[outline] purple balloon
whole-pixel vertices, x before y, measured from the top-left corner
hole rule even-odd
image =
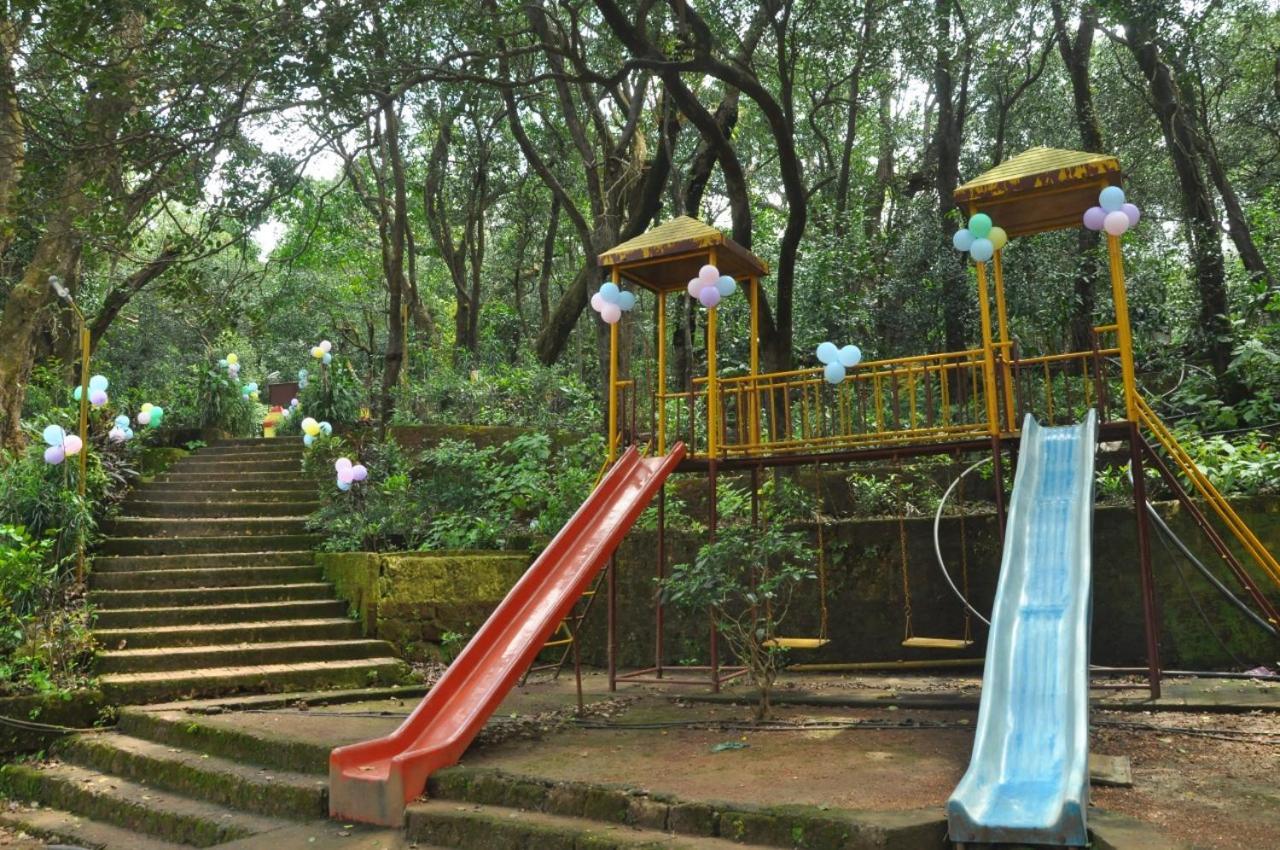
[[[1119,237],[1124,234],[1130,226],[1130,221],[1127,215],[1121,209],[1107,213],[1104,222],[1104,230],[1110,235]]]
[[[339,484],[349,484],[354,480],[351,467],[337,470],[336,477]]]
[[[96,407],[106,404],[108,397],[106,392],[102,390],[91,390],[89,397],[90,404]]]
[[[701,304],[708,309],[713,308],[718,304],[721,299],[720,293],[714,285],[710,285],[702,288],[698,296]]]
[[[1140,221],[1140,210],[1135,204],[1129,203],[1124,203],[1121,209],[1129,219],[1130,228],[1135,225]]]
[[[361,464],[357,464],[351,467],[352,480],[357,482],[366,480],[368,473],[367,468]]]
[[[62,445],[48,447],[44,452],[44,460],[47,464],[54,465],[61,464],[65,458],[65,454]]]
[[[1102,230],[1107,213],[1101,206],[1095,206],[1088,209],[1084,214],[1083,219],[1083,223],[1086,228],[1092,231],[1098,231]]]

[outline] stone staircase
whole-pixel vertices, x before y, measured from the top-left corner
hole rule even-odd
[[[230,440],[199,450],[133,492],[120,517],[109,524],[90,578],[90,598],[96,609],[95,634],[102,648],[98,658],[99,683],[108,701],[122,705],[238,693],[362,687],[401,681],[407,670],[384,641],[361,639],[360,630],[315,564],[312,550],[319,537],[306,532],[305,517],[316,508],[314,484],[301,475],[302,446],[297,440]]]

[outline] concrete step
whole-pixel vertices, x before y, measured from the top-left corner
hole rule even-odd
[[[317,566],[282,566],[278,567],[245,567],[190,569],[165,569],[146,571],[93,572],[89,577],[89,585],[94,591],[109,590],[132,591],[138,590],[225,587],[316,582],[323,580],[323,571]]]
[[[166,470],[166,474],[173,475],[191,473],[218,473],[226,475],[246,473],[272,473],[297,474],[301,473],[301,464],[298,459],[287,457],[276,459],[241,458],[237,456],[229,456],[224,458],[203,458],[195,457],[185,458],[174,463]]]
[[[207,723],[198,715],[179,710],[158,710],[153,707],[135,707],[125,706],[120,709],[116,731],[166,746],[195,751],[245,764],[316,775],[327,779],[329,756],[335,744],[331,741],[300,738],[275,734],[252,727]]]
[[[246,447],[268,447],[286,445],[301,445],[300,437],[279,437],[275,438],[261,437],[251,438],[232,438],[213,441],[209,443],[207,447],[199,450],[204,451],[219,449],[242,450]]]
[[[262,458],[277,460],[295,458],[301,461],[305,452],[305,447],[300,438],[298,441],[276,446],[254,446],[232,449],[213,447],[201,449],[181,459],[181,461],[230,459],[235,460],[257,460]]]
[[[220,500],[182,501],[162,497],[158,499],[130,499],[124,503],[122,510],[131,517],[176,518],[240,518],[302,516],[310,514],[319,509],[320,503],[316,501],[285,500],[259,501],[246,494],[238,494],[234,497]]]
[[[261,642],[339,640],[360,638],[360,623],[345,617],[337,617],[302,619],[283,619],[258,622],[238,622],[157,626],[150,625],[136,628],[100,628],[93,631],[100,645],[110,650],[188,647],[233,643],[254,643]]]
[[[196,484],[217,482],[222,483],[277,482],[305,480],[298,469],[283,472],[267,471],[253,471],[233,472],[214,469],[207,471],[167,471],[156,476],[152,480],[158,483]]]
[[[244,666],[365,659],[390,656],[394,652],[385,641],[366,639],[340,639],[334,640],[234,643],[215,645],[132,649],[100,652],[96,658],[97,673],[102,674],[153,672],[168,670],[189,670],[210,667]]]
[[[103,533],[112,537],[145,538],[154,537],[177,538],[196,538],[214,536],[280,535],[303,534],[306,530],[306,514],[281,517],[189,518],[123,516],[103,524]]]
[[[329,599],[335,598],[331,584],[322,581],[305,583],[252,585],[221,587],[172,588],[136,590],[98,590],[90,592],[90,600],[100,614],[120,609],[167,608],[186,606],[212,606],[264,602]]]
[[[296,820],[327,817],[327,780],[317,775],[262,768],[117,733],[74,736],[58,746],[59,755],[67,761],[89,769],[106,773],[167,791],[204,800],[242,812]]]
[[[309,662],[102,675],[99,684],[106,698],[118,705],[151,703],[167,700],[220,696],[243,692],[260,693],[276,693],[300,690],[365,687],[377,684],[393,684],[406,680],[407,668],[399,659],[388,656],[363,659]]]
[[[200,606],[186,606],[119,609],[98,611],[95,616],[95,631],[116,629],[223,623],[268,622],[273,620],[330,619],[347,616],[348,604],[338,600],[300,600]]]
[[[267,534],[232,536],[208,536],[175,538],[157,537],[114,537],[103,541],[99,548],[100,554],[137,556],[164,555],[224,554],[229,553],[295,552],[299,550],[313,550],[323,539],[321,535],[296,533],[292,534]]]
[[[46,807],[34,808],[20,806],[7,811],[0,808],[0,825],[43,839],[50,843],[72,848],[91,848],[95,850],[115,850],[122,847],[131,850],[186,850],[191,845],[181,845],[143,835],[135,831],[80,816],[58,809]]]
[[[167,570],[208,570],[228,568],[247,568],[289,566],[310,566],[314,564],[314,553],[308,549],[265,552],[246,551],[242,552],[197,554],[117,556],[98,556],[93,559],[92,571],[96,574],[139,571],[153,572]]]
[[[191,799],[72,764],[54,763],[39,767],[22,764],[0,767],[0,785],[11,797],[37,802],[119,827],[180,844],[206,847],[282,827],[285,822],[236,812],[213,803]]]
[[[594,850],[630,850],[634,848],[673,850],[737,850],[752,846],[720,838],[686,835],[674,835],[661,829],[645,828],[619,823],[606,823],[499,807],[476,805],[462,805],[446,801],[429,801],[411,804],[406,811],[405,823],[406,837],[411,841],[426,842],[460,850],[491,850],[499,847],[540,848],[590,848]]]
[[[293,499],[312,500],[317,489],[314,481],[303,478],[291,478],[256,481],[246,481],[236,477],[226,477],[221,481],[165,482],[155,480],[141,484],[131,492],[135,496],[148,499],[170,499],[190,501],[215,501],[221,499],[243,497],[261,501],[288,500]]]

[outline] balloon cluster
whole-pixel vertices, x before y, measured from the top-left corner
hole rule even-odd
[[[320,361],[325,365],[331,364],[332,358],[332,343],[328,340],[323,340],[317,345],[312,347],[310,351],[312,357]]]
[[[349,458],[341,457],[335,461],[336,485],[339,490],[346,491],[351,489],[352,484],[366,480],[368,473],[366,467],[361,464],[354,464]]]
[[[281,417],[287,421],[299,406],[299,402],[297,398],[293,398],[288,407],[281,409]]]
[[[310,447],[313,443],[316,437],[321,435],[329,437],[332,433],[332,427],[330,423],[326,422],[319,422],[311,417],[302,419],[301,428],[304,433],[303,441],[306,446]]]
[[[308,383],[309,372],[304,368],[298,370],[297,378],[298,378],[299,389],[305,389]]]
[[[609,324],[614,324],[619,321],[623,312],[627,312],[634,308],[636,301],[636,296],[632,292],[621,290],[615,283],[606,281],[602,284],[600,288],[592,297],[590,303],[592,308],[599,313],[603,321]]]
[[[1093,231],[1104,231],[1111,236],[1121,236],[1131,227],[1137,224],[1140,218],[1140,210],[1136,205],[1126,202],[1123,190],[1117,186],[1108,186],[1099,193],[1099,205],[1090,208],[1083,214],[1083,223],[1086,228]]]
[[[820,344],[816,350],[817,359],[824,364],[824,378],[829,384],[837,385],[843,382],[846,376],[846,370],[857,365],[862,360],[862,352],[856,345],[847,345],[839,348],[829,340]]]
[[[88,397],[89,403],[95,407],[99,407],[107,403],[108,399],[107,390],[109,382],[104,375],[94,375],[89,382],[89,393]],[[75,401],[80,402],[82,395],[82,386],[76,386],[73,391],[73,397]]]
[[[234,380],[238,380],[239,370],[240,369],[238,356],[234,353],[229,353],[226,357],[219,360],[218,363],[219,367],[227,369],[228,377]]]
[[[140,406],[136,420],[139,425],[153,427],[157,427],[162,423],[164,412],[162,408],[149,403],[145,403]]]
[[[1008,236],[1004,229],[994,225],[990,217],[983,213],[976,213],[968,219],[968,226],[957,231],[953,236],[953,247],[959,252],[967,252],[975,262],[985,262],[991,259],[996,251],[1000,250],[1008,243]]]
[[[119,415],[114,421],[114,426],[108,433],[108,437],[112,443],[121,443],[133,438],[134,434],[130,425],[130,418],[126,415]],[[152,410],[153,414],[155,409],[153,406]]]
[[[256,382],[251,382],[241,386],[241,392],[243,400],[248,400],[257,401],[259,398],[259,388]]]
[[[701,266],[698,276],[688,281],[687,290],[691,298],[696,298],[706,309],[714,308],[724,298],[731,296],[736,290],[736,281],[730,275],[721,275],[717,267],[711,264]]]
[[[83,448],[83,443],[80,437],[74,434],[69,434],[61,427],[57,425],[48,425],[41,434],[47,446],[43,456],[46,463],[52,465],[61,464],[66,458],[78,454]]]

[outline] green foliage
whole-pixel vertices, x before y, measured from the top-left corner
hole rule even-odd
[[[364,398],[362,390],[349,363],[335,359],[322,376],[318,371],[310,379],[306,387],[300,391],[298,398],[304,416],[310,416],[320,421],[327,421],[333,424],[349,424],[357,421]],[[293,428],[298,426],[290,423]],[[299,423],[302,417],[297,417]]]
[[[1183,429],[1176,435],[1180,443],[1218,490],[1225,495],[1250,496],[1280,493],[1280,450],[1272,438],[1260,433],[1239,434],[1230,439],[1222,435],[1203,437],[1192,431]]]
[[[245,397],[241,390],[242,382],[228,377],[226,370],[215,364],[202,367],[198,366],[191,367],[193,378],[198,377],[198,404],[194,412],[193,420],[196,427],[203,429],[219,429],[235,437],[249,437],[257,434],[266,409],[262,405]]]
[[[0,613],[16,620],[28,616],[47,600],[50,592],[56,585],[59,564],[52,558],[55,541],[48,536],[34,541],[23,526],[0,525]]]
[[[665,601],[689,611],[712,611],[719,631],[741,663],[746,665],[759,694],[756,719],[766,719],[770,710],[770,695],[786,651],[772,644],[787,615],[793,597],[800,584],[815,577],[812,567],[817,558],[802,532],[788,530],[786,523],[804,517],[813,507],[796,493],[781,485],[771,492],[762,490],[762,522],[754,527],[737,511],[726,515],[714,541],[702,544],[692,562],[673,565],[670,576],[661,584]],[[748,504],[750,496],[726,487],[724,493],[730,504]]]

